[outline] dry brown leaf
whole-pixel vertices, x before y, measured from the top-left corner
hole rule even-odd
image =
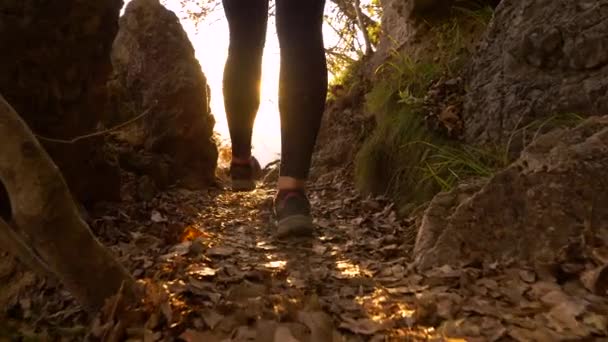
[[[193,242],[187,241],[186,241],[179,244],[175,245],[171,248],[169,253],[166,254],[159,257],[162,260],[168,260],[177,256],[183,256],[187,254],[190,250],[192,243]]]
[[[163,302],[160,306],[161,311],[168,323],[173,323],[173,311],[169,303],[170,302]]]
[[[279,326],[276,330],[274,336],[274,342],[301,342],[293,336],[289,328],[285,326]]]
[[[317,254],[318,255],[323,255],[327,249],[327,247],[323,245],[319,244],[314,244],[312,248],[313,252]]]
[[[346,329],[356,334],[369,335],[373,335],[377,333],[383,329],[383,325],[379,323],[370,319],[354,319],[346,317],[342,323],[340,324],[340,328]]]
[[[429,286],[427,285],[409,285],[411,286],[406,286],[392,287],[386,288],[386,291],[390,294],[404,295],[405,294],[414,294],[425,290],[429,288]]]
[[[248,326],[241,326],[239,327],[238,327],[234,335],[233,336],[233,340],[231,341],[251,341],[255,339],[257,335],[257,331]]]
[[[206,309],[201,312],[201,316],[203,319],[206,325],[212,330],[216,327],[219,322],[224,318],[224,316],[211,309]]]
[[[559,305],[559,304],[570,300],[569,296],[561,290],[552,290],[540,298],[540,301],[545,304],[549,306],[555,306]]]
[[[330,342],[333,340],[334,328],[333,322],[331,317],[325,313],[321,311],[309,312],[311,311],[299,311],[298,314],[298,321],[307,326],[311,332],[311,341],[326,342]]]
[[[215,276],[218,270],[202,265],[198,264],[200,265],[190,265],[188,268],[187,272],[189,275],[203,277],[211,277]]]
[[[596,268],[582,273],[580,277],[581,281],[586,288],[593,293],[599,295],[608,295],[608,264],[604,265]]]
[[[521,279],[527,283],[533,283],[536,279],[536,274],[534,271],[526,270],[520,270],[519,272],[519,276]]]
[[[151,221],[155,223],[159,223],[166,222],[168,221],[166,217],[164,216],[159,212],[155,210],[154,209],[151,213],[150,218]]]
[[[583,322],[589,327],[598,335],[608,335],[608,318],[606,315],[602,315],[595,313],[586,313],[583,318]]]
[[[551,326],[559,332],[566,330],[570,330],[580,336],[583,336],[587,334],[586,328],[582,324],[577,321],[577,317],[585,311],[586,307],[584,303],[572,300],[568,300],[553,307],[547,315]]]
[[[244,281],[239,284],[233,287],[229,291],[228,298],[232,300],[239,301],[245,300],[251,298],[259,297],[265,294],[266,290],[265,286],[260,284],[256,284],[248,281]]]
[[[231,255],[235,253],[236,251],[234,248],[226,246],[216,246],[218,247],[213,247],[207,250],[207,255],[213,257],[226,257]]]
[[[220,342],[221,339],[210,332],[200,332],[192,329],[188,329],[182,333],[179,337],[182,340],[186,342]]]

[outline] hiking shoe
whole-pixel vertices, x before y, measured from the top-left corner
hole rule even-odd
[[[238,163],[232,162],[230,168],[231,185],[233,191],[253,191],[256,187],[256,181],[260,176],[262,171],[259,163],[255,157],[251,157],[248,163]]]
[[[308,236],[312,236],[314,228],[311,212],[310,204],[303,190],[280,190],[277,195],[274,201],[274,209],[277,221],[277,232],[276,234],[278,238]]]

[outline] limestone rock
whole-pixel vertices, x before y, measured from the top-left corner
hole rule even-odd
[[[523,151],[519,160],[493,177],[480,190],[469,196],[461,189],[456,189],[450,194],[442,194],[435,198],[425,213],[418,235],[414,253],[417,267],[423,268],[474,261],[501,261],[511,259],[522,261],[553,261],[561,249],[574,240],[581,238],[583,233],[603,237],[608,237],[608,180],[605,175],[608,168],[608,117],[592,117],[575,128],[555,130],[540,137]]]
[[[49,138],[66,140],[94,132],[98,123],[107,110],[108,98],[106,83],[111,71],[110,51],[112,42],[118,29],[118,19],[123,0],[105,0],[91,1],[69,0],[48,1],[30,0],[9,0],[0,2],[0,82],[0,92],[18,112],[36,134]],[[78,199],[85,201],[119,199],[120,179],[117,169],[107,162],[103,152],[99,149],[101,139],[86,139],[73,144],[57,143],[41,140],[45,148],[61,170],[71,190]]]
[[[535,0],[531,1],[503,0],[496,10],[495,17],[466,74],[471,75],[466,86],[469,91],[465,100],[465,138],[471,143],[506,143],[515,129],[536,119],[543,119],[556,114],[577,113],[583,115],[602,115],[608,112],[608,0],[589,0],[581,1],[559,0]]]
[[[146,152],[165,155],[170,158],[170,174],[175,183],[188,188],[202,188],[214,182],[218,153],[213,137],[214,118],[210,113],[208,88],[206,79],[195,56],[193,47],[175,14],[162,6],[158,0],[135,0],[129,3],[120,22],[120,29],[113,47],[112,60],[119,83],[131,100],[137,114],[149,110],[149,114],[144,117],[139,128],[143,139],[142,144]]]

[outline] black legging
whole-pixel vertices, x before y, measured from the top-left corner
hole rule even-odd
[[[327,89],[327,70],[322,32],[322,23],[325,0],[276,0],[276,19],[280,50],[279,108],[281,121],[281,175],[301,179],[307,178],[309,171],[311,159],[325,104]],[[268,16],[268,0],[222,0],[230,31],[230,41],[228,58],[224,72],[224,98],[234,157],[243,158],[250,156],[253,126],[260,102],[259,88],[261,77],[262,59]]]

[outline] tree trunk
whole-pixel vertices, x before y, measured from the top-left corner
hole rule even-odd
[[[40,271],[53,274],[74,296],[85,308],[94,310],[100,308],[107,299],[123,289],[122,296],[128,300],[135,300],[135,281],[127,271],[93,235],[86,223],[82,220],[61,173],[35,138],[25,123],[0,94],[0,181],[5,187],[9,196],[12,212],[10,223],[0,222],[0,239],[26,264]]]

